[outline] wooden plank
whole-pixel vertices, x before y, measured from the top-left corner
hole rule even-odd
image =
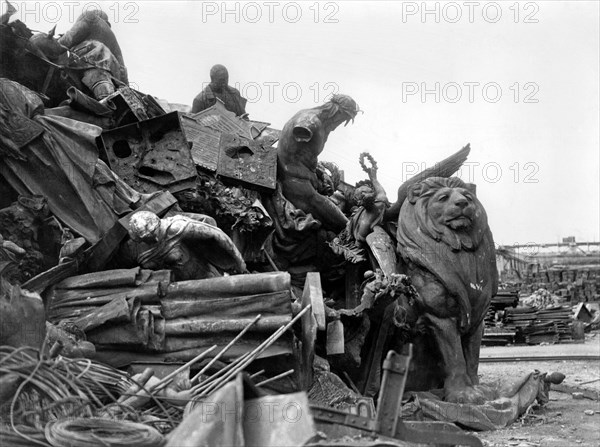
[[[180,318],[166,321],[165,326],[165,333],[168,335],[184,335],[211,334],[225,332],[239,332],[252,322],[253,318],[235,318],[237,319],[200,316],[196,317]],[[291,315],[277,315],[275,316],[262,316],[260,320],[253,325],[251,331],[254,332],[273,332],[291,321]]]
[[[306,278],[303,293],[302,302],[307,302],[312,305],[312,313],[314,314],[317,326],[317,329],[322,331],[326,330],[326,324],[324,304],[320,278],[320,274],[317,272],[308,272]]]
[[[264,315],[283,315],[291,313],[291,292],[287,290],[283,291],[244,296],[213,298],[198,298],[194,300],[188,300],[165,298],[161,299],[162,311],[164,317],[168,320],[174,319],[180,317],[189,317],[201,315],[213,315],[226,316],[230,318],[234,318],[253,317],[260,313]]]
[[[312,311],[307,311],[301,318],[301,356],[299,376],[300,387],[304,390],[308,390],[313,381],[313,367],[315,351],[315,346],[317,335],[317,325],[316,320]],[[311,304],[310,293],[303,293],[301,303],[302,309]]]

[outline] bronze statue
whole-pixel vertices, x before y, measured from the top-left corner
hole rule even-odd
[[[420,322],[426,329],[426,333],[414,341],[416,346],[415,361],[416,374],[409,376],[407,388],[434,389],[443,382],[446,400],[476,402],[481,401],[483,396],[477,388],[479,352],[483,330],[483,321],[492,297],[497,293],[498,279],[493,238],[488,226],[486,213],[475,195],[475,186],[454,177],[448,178],[432,177],[411,186],[408,190],[408,198],[401,207],[397,230],[398,250],[406,264],[406,271],[419,294],[417,301]],[[440,352],[438,356],[431,352]]]
[[[71,29],[58,39],[59,44],[69,49],[75,56],[77,60],[76,65],[81,65],[87,67],[82,73],[81,82],[93,92],[95,99],[100,100],[113,93],[115,89],[113,78],[122,83],[127,84],[128,80],[127,72],[121,50],[115,35],[111,28],[107,14],[99,9],[85,11],[76,21]]]
[[[48,33],[39,33],[31,37],[30,42],[34,51],[43,58],[65,67],[69,75],[77,78],[77,83],[81,83],[89,89],[95,99],[101,100],[115,92],[115,84],[119,86],[128,83],[128,77],[121,50],[115,35],[112,30],[106,13],[100,10],[94,9],[86,11],[77,19],[72,28],[57,40],[54,37],[55,27]]]
[[[214,224],[214,220],[207,216],[198,215],[193,218],[191,213],[184,215],[177,215],[161,219],[155,213],[144,211],[139,211],[132,216],[129,227],[129,234],[133,241],[137,243],[137,262],[141,267],[155,270],[162,269],[172,269],[176,281],[208,278],[222,275],[224,271],[246,272],[246,266],[241,254],[228,236]]]
[[[296,207],[311,214],[327,228],[336,232],[341,231],[346,225],[347,219],[339,208],[328,198],[318,193],[319,183],[316,172],[318,163],[318,157],[323,150],[329,134],[344,122],[353,121],[359,110],[358,106],[353,99],[346,95],[337,94],[324,104],[315,108],[302,110],[295,114],[285,125],[282,131],[278,145],[278,179],[281,183],[283,195]]]
[[[211,68],[210,73],[211,82],[194,98],[192,108],[192,113],[197,113],[214,105],[217,99],[222,101],[226,109],[236,114],[236,116],[243,116],[247,115],[245,109],[247,99],[243,98],[238,90],[228,85],[229,79],[227,68],[222,65],[218,64]]]
[[[366,243],[367,236],[371,233],[376,225],[382,223],[385,212],[389,204],[385,190],[379,182],[377,178],[377,166],[373,158],[367,153],[362,153],[360,159],[361,165],[369,177],[370,183],[365,183],[357,187],[354,193],[354,197],[359,207],[351,217],[348,229],[353,238],[359,243],[363,244]],[[369,157],[371,162],[371,167],[367,167],[364,162],[364,157]]]
[[[353,195],[353,199],[357,206],[354,210],[346,227],[330,245],[335,253],[342,254],[351,262],[358,262],[367,260],[366,252],[367,246],[367,238],[373,231],[375,227],[383,222],[385,212],[389,205],[386,193],[384,189],[377,179],[377,164],[370,154],[363,152],[360,156],[360,164],[369,177],[369,181],[358,183]],[[367,167],[364,161],[365,157],[370,159],[371,167]],[[390,250],[395,258],[394,250]]]

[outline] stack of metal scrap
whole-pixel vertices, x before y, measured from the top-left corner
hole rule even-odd
[[[518,292],[510,290],[500,290],[497,295],[493,297],[484,321],[485,326],[484,333],[482,340],[482,345],[493,346],[500,346],[514,343],[514,338],[517,331],[513,328],[507,327],[504,322],[505,309],[509,307],[517,307],[519,300]]]
[[[516,331],[515,340],[516,343],[538,344],[543,342],[548,343],[555,343],[572,339],[571,330],[572,321],[571,310],[569,306],[557,306],[547,309],[538,309],[527,307],[518,307],[514,309],[507,309],[505,312],[505,327],[512,328]]]
[[[542,325],[547,322],[551,322],[553,324],[559,341],[569,341],[573,339],[572,332],[572,324],[573,320],[571,307],[565,305],[539,310],[537,314],[537,324]]]
[[[133,361],[188,361],[210,346],[215,345],[221,350],[259,313],[263,318],[221,358],[225,361],[250,351],[260,344],[268,335],[291,321],[292,316],[290,275],[284,272],[241,275],[177,282],[171,282],[170,270],[152,271],[135,268],[92,273],[68,278],[53,287],[47,296],[49,321],[56,323],[66,320],[76,325],[96,347],[96,359],[117,367],[128,365]],[[267,349],[262,357],[292,354],[292,336],[287,334]]]
[[[160,311],[160,300],[161,288],[169,285],[171,274],[169,270],[154,271],[136,268],[113,270],[81,275],[65,279],[51,289],[47,297],[48,307],[48,320],[55,324],[65,320],[75,324],[97,348],[108,346],[118,346],[122,349],[158,351],[163,348],[165,336],[164,329],[165,324]]]

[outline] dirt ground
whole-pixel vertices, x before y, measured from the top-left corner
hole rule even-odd
[[[561,392],[551,391],[550,400],[545,406],[524,417],[509,427],[498,431],[477,433],[485,446],[492,447],[510,446],[527,447],[600,446],[600,402],[589,398],[575,399],[570,392],[589,390],[593,393],[583,393],[591,396],[600,391],[600,362],[596,360],[584,361],[539,361],[533,362],[481,363],[479,370],[481,382],[524,375],[536,369],[545,372],[559,371],[566,375],[563,387],[568,389]],[[598,343],[597,335],[590,340],[585,343]],[[564,345],[567,353],[569,345]]]

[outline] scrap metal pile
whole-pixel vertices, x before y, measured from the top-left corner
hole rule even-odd
[[[518,291],[501,291],[493,299],[487,315],[484,336],[482,343],[488,345],[528,344],[532,345],[543,344],[552,344],[577,340],[583,341],[582,335],[576,332],[590,326],[595,317],[583,302],[573,307],[565,298],[555,295],[544,289],[539,289],[530,295],[520,298]]]
[[[377,179],[377,163],[367,152],[358,160],[368,178],[354,185],[347,184],[335,164],[317,160],[331,131],[357,117],[358,105],[348,95],[335,95],[324,104],[297,112],[280,131],[229,111],[227,99],[191,114],[126,86],[126,72],[117,42],[76,44],[66,51],[67,38],[35,34],[9,14],[1,16],[2,70],[0,78],[0,200],[1,346],[0,441],[13,445],[302,445],[325,445],[345,436],[400,442],[482,444],[448,422],[402,422],[401,410],[404,387],[425,391],[439,387],[447,405],[506,398],[479,386],[477,370],[481,328],[497,284],[493,239],[475,187],[453,176],[469,155],[469,145],[401,185],[393,205]],[[534,401],[544,377],[537,374],[516,388],[515,402]],[[286,411],[274,419],[251,415],[265,405],[294,406],[298,418],[290,425]],[[77,26],[98,26],[110,34],[101,11],[78,19]]]
[[[538,271],[527,271],[521,286],[522,293],[532,293],[541,288],[548,290],[554,294],[567,299],[574,304],[580,302],[592,302],[600,300],[600,268],[594,265],[590,266],[582,266],[554,267]]]

